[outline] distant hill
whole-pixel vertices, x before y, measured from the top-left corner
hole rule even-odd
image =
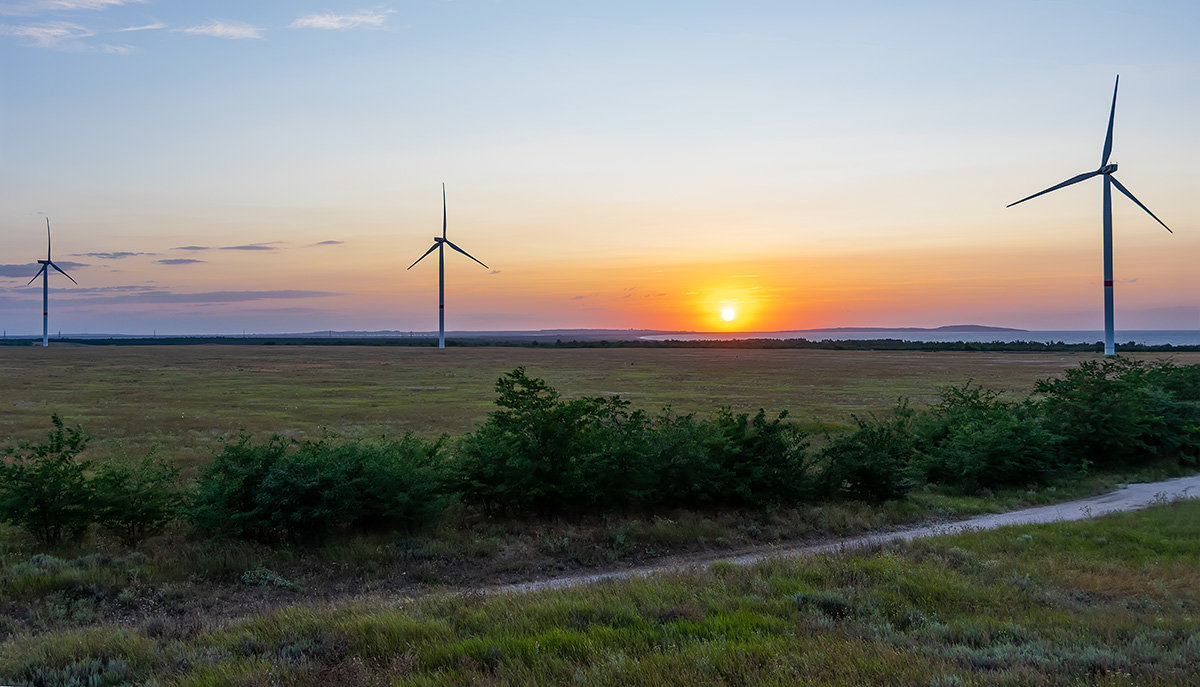
[[[839,327],[806,329],[801,331],[828,332],[952,332],[1022,332],[1030,330],[1015,328],[967,324],[965,325],[949,325],[931,328],[913,327]]]

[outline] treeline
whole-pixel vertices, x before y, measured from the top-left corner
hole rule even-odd
[[[1122,469],[1165,458],[1196,466],[1200,457],[1200,366],[1113,358],[1086,361],[1060,377],[1038,381],[1031,395],[1015,401],[972,383],[946,389],[937,405],[917,412],[902,401],[886,416],[855,417],[855,429],[817,441],[781,414],[718,412],[714,417],[636,410],[619,397],[562,398],[550,385],[518,368],[497,380],[497,408],[475,431],[455,441],[407,436],[394,441],[299,441],[276,438],[257,443],[246,435],[225,446],[191,485],[181,485],[176,471],[158,459],[80,461],[87,437],[80,428],[67,428],[57,415],[46,441],[8,447],[0,464],[0,519],[22,526],[47,545],[80,534],[93,524],[110,529],[130,545],[175,519],[184,519],[200,534],[263,540],[315,541],[337,532],[412,530],[439,518],[452,502],[488,514],[560,516],[668,508],[769,507],[847,499],[873,501],[903,498],[913,488],[931,484],[967,492],[988,488],[1037,484],[1093,470]]]

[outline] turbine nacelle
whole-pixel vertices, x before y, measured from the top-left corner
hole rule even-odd
[[[1097,171],[1101,174],[1109,175],[1117,171],[1118,167],[1117,163],[1112,163],[1103,166]]]

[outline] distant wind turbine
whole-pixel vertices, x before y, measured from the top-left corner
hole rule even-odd
[[[45,260],[38,260],[37,262],[42,265],[39,271],[26,285],[32,284],[40,275],[43,280],[43,347],[48,347],[48,268],[52,268],[63,274],[74,283],[78,284],[73,278],[53,262],[51,258],[51,247],[50,224],[48,217],[46,220],[47,230],[47,256]]]
[[[444,315],[445,311],[444,302],[444,248],[448,246],[486,268],[487,266],[450,241],[446,238],[447,220],[445,186],[443,182],[443,232],[441,237],[434,237],[432,246],[408,268],[409,270],[435,250],[439,253],[439,349],[444,349],[445,345],[444,328]]]
[[[1118,168],[1117,164],[1109,164],[1109,159],[1112,148],[1116,99],[1119,80],[1118,74],[1114,87],[1114,92],[1105,142],[1103,148],[1101,164],[1097,170],[1077,175],[1065,181],[1006,206],[1010,207],[1058,189],[1075,184],[1096,176],[1104,176],[1103,197],[1103,258],[1105,325],[1105,355],[1110,356],[1115,354],[1114,328],[1114,290],[1112,235],[1112,218],[1111,187],[1115,187],[1171,233],[1171,229],[1142,203],[1124,186],[1113,175]]]

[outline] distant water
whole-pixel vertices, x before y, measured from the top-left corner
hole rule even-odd
[[[961,331],[877,330],[811,331],[799,330],[776,332],[717,333],[688,333],[651,335],[640,338],[658,341],[677,340],[681,341],[755,339],[806,339],[812,341],[858,340],[862,341],[892,339],[921,342],[969,342],[978,343],[1023,341],[1045,343],[1087,344],[1104,342],[1103,331]],[[1117,345],[1132,342],[1145,345],[1200,345],[1200,330],[1118,330],[1115,335]]]

